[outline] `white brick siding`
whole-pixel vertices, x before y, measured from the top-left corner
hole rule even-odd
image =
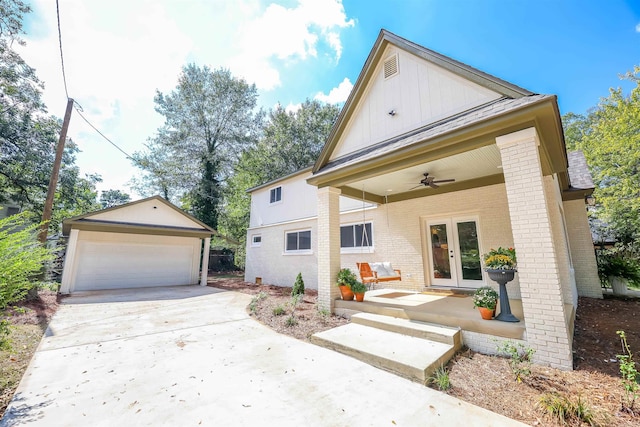
[[[596,298],[602,298],[602,291],[597,271],[597,267],[591,232],[589,227],[585,204],[583,199],[568,201],[563,202],[565,214],[567,230],[569,238],[572,257],[578,294],[582,296]]]
[[[510,339],[469,331],[461,330],[463,345],[476,352],[489,355],[498,355],[497,347],[507,341],[517,344],[521,344],[528,347],[528,342],[522,340]]]

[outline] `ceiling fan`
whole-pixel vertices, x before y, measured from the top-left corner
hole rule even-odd
[[[418,188],[422,186],[428,186],[435,189],[439,187],[440,186],[436,184],[451,182],[455,182],[455,179],[447,179],[437,180],[432,176],[430,176],[428,172],[423,173],[424,177],[420,182],[420,184],[410,189],[411,190]]]

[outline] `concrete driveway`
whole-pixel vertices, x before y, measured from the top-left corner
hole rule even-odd
[[[52,321],[0,425],[93,426],[147,425],[196,426],[290,425],[319,426],[512,426],[521,424],[329,350],[276,333],[249,317],[245,309],[252,298],[248,295],[197,286],[94,292],[65,299]]]

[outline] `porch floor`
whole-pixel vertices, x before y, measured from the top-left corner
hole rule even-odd
[[[387,288],[374,290],[366,292],[364,302],[336,300],[335,304],[336,314],[351,315],[360,312],[366,312],[460,328],[465,331],[469,331],[501,337],[515,339],[525,339],[526,324],[524,318],[521,300],[509,299],[512,313],[522,321],[512,323],[493,320],[482,320],[478,311],[473,308],[473,301],[471,295],[459,294],[428,294]],[[496,313],[500,313],[499,305]]]

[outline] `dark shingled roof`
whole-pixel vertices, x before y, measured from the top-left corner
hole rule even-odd
[[[554,95],[530,95],[515,99],[503,97],[475,108],[427,125],[405,134],[381,142],[329,162],[313,175],[321,175],[361,161],[379,157],[394,151],[435,137],[485,120],[502,115],[552,97]]]
[[[586,159],[582,151],[567,152],[569,178],[571,187],[578,189],[592,189],[595,187],[590,173],[588,167]]]

